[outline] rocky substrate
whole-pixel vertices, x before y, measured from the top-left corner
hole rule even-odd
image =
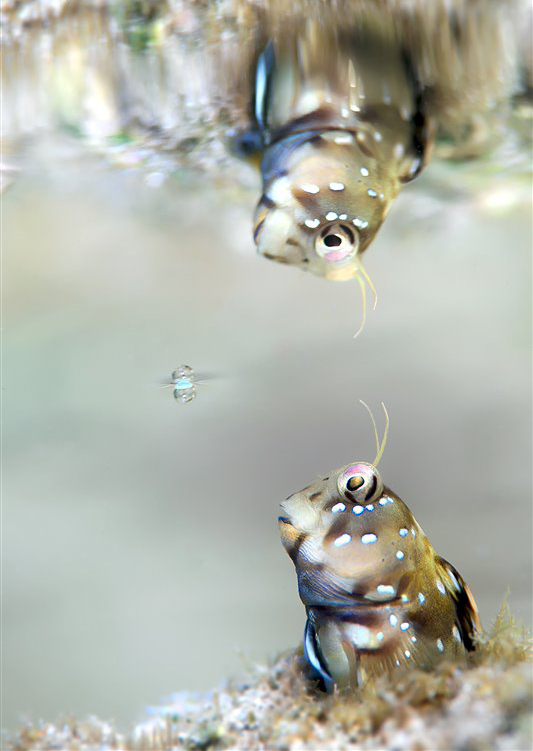
[[[23,728],[7,745],[14,751],[49,751],[63,749],[86,751],[114,749],[127,751],[186,749],[259,749],[283,751],[358,749],[384,749],[422,751],[495,749],[505,751],[526,751],[532,747],[533,691],[530,639],[514,622],[507,612],[502,612],[491,631],[481,638],[475,656],[467,663],[444,663],[432,673],[410,670],[383,677],[354,694],[326,696],[315,692],[302,676],[298,651],[280,656],[270,667],[255,668],[245,681],[233,681],[218,689],[200,695],[183,692],[175,695],[169,705],[154,709],[151,717],[125,735],[115,731],[112,726],[95,718],[79,721],[70,719],[55,723],[43,722]]]

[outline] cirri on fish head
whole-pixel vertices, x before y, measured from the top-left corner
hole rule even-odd
[[[279,521],[282,541],[296,568],[300,598],[306,607],[305,654],[314,674],[322,680],[328,690],[358,686],[368,677],[406,665],[429,668],[443,658],[455,658],[474,648],[474,635],[480,627],[476,605],[470,590],[454,567],[438,555],[405,503],[385,485],[375,467],[365,462],[357,462],[341,468],[284,500]]]

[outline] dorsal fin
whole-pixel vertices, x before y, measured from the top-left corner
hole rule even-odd
[[[448,576],[447,588],[455,604],[456,616],[456,624],[459,630],[463,644],[468,651],[473,651],[475,648],[475,635],[480,631],[481,627],[478,611],[476,604],[470,589],[462,577],[454,566],[444,559],[439,557],[437,561],[443,568]]]

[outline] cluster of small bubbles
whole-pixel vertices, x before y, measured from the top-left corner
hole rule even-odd
[[[186,403],[192,401],[196,395],[196,389],[194,379],[194,371],[190,366],[184,365],[180,365],[174,370],[172,374],[173,394],[176,401],[180,403]]]

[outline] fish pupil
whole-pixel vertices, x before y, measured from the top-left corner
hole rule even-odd
[[[356,490],[361,487],[364,483],[364,478],[359,475],[355,475],[347,481],[347,488],[352,491]]]
[[[324,240],[324,244],[328,247],[335,247],[340,245],[342,241],[342,239],[337,235],[327,235]]]

